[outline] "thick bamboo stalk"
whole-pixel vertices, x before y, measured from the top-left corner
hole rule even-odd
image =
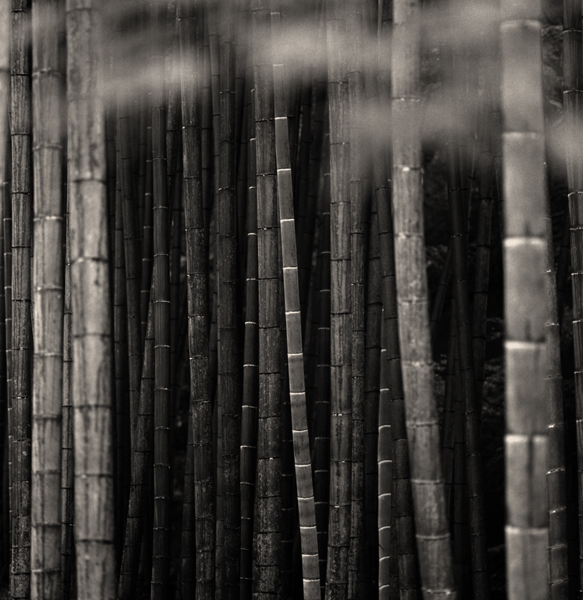
[[[507,523],[506,530],[508,595],[510,600],[547,598],[548,592],[548,518],[545,494],[548,443],[547,432],[548,417],[545,379],[545,321],[548,310],[545,298],[545,267],[546,257],[545,228],[544,127],[542,91],[540,3],[535,0],[519,5],[509,2],[502,2],[502,22],[500,26],[502,54],[502,109],[504,120],[503,146],[504,192],[504,276],[506,329],[505,352],[506,390],[506,491]],[[572,230],[574,304],[580,305],[578,298],[580,232]],[[577,196],[575,192],[571,196],[572,226],[579,223]],[[579,318],[577,308],[572,316]]]
[[[392,75],[393,192],[395,254],[399,332],[408,439],[411,459],[411,485],[413,494],[416,535],[422,586],[425,598],[455,597],[451,551],[447,519],[440,451],[439,427],[437,409],[433,393],[433,378],[429,323],[423,221],[421,160],[420,99],[420,3],[397,0],[394,5]]]
[[[283,280],[291,418],[302,558],[303,591],[305,600],[318,600],[320,596],[320,583],[312,470],[309,441],[304,372],[304,363],[295,224],[293,197],[293,189],[285,95],[285,68],[283,64],[274,64],[273,68],[278,204],[281,235],[281,250],[283,273]],[[277,35],[281,31],[277,12],[272,17],[272,34]]]
[[[141,339],[143,344],[145,339],[147,324],[147,313],[150,301],[150,296],[153,266],[153,172],[152,149],[152,133],[151,120],[150,118],[146,131],[146,169],[144,203],[144,213],[142,231],[142,248],[141,267],[140,290],[140,319]],[[148,111],[149,117],[152,111]]]
[[[32,326],[31,303],[31,270],[32,216],[31,139],[32,129],[30,40],[31,28],[30,2],[26,0],[12,0],[11,93],[12,185],[12,212],[13,216],[12,247],[12,348],[13,374],[12,390],[13,424],[13,473],[12,538],[12,560],[11,593],[13,598],[26,598],[30,593],[30,554],[31,498],[30,493],[31,469]]]
[[[75,431],[75,542],[76,546],[78,595],[80,599],[115,597],[115,571],[113,518],[112,409],[111,319],[109,290],[105,174],[105,135],[101,86],[101,15],[90,1],[67,0],[67,26],[68,134],[71,228],[71,268],[73,359],[73,391]]]
[[[258,272],[259,314],[259,385],[257,463],[255,502],[254,536],[257,550],[254,557],[253,576],[253,592],[259,600],[277,592],[280,586],[281,524],[281,413],[283,352],[281,334],[281,298],[278,242],[279,226],[277,211],[277,191],[273,96],[273,66],[271,52],[270,13],[269,4],[261,0],[255,0],[251,3],[255,94],[256,152]]]
[[[348,89],[344,48],[346,32],[346,11],[343,0],[327,0],[326,5],[326,19],[328,70],[328,87],[330,134],[330,176],[331,198],[330,214],[331,318],[331,358],[330,362],[331,382],[331,406],[330,469],[330,495],[328,547],[326,598],[345,598],[347,593],[350,534],[351,488],[352,392],[351,388],[352,358],[351,320],[350,267],[351,250],[350,245],[350,203],[348,173],[349,164]]]
[[[157,81],[152,93],[152,149],[153,171],[153,233],[154,271],[152,291],[154,318],[155,389],[154,396],[154,509],[151,600],[160,600],[168,595],[170,563],[170,536],[171,520],[170,511],[171,489],[170,448],[171,403],[170,332],[169,216],[169,201],[167,192],[166,129],[165,87],[163,81]],[[150,3],[151,24],[154,35],[161,35],[164,24],[164,4]],[[151,59],[153,68],[160,70],[163,63],[162,46],[160,42],[153,48]]]
[[[63,334],[64,248],[61,124],[63,104],[59,55],[58,21],[64,18],[64,3],[59,0],[42,3],[34,2],[32,9],[33,43],[33,54],[34,220],[33,284],[35,308],[34,315],[33,400],[32,428],[31,551],[31,598],[48,599],[61,598],[61,448]]]
[[[218,394],[223,413],[222,417],[223,429],[224,491],[225,495],[224,514],[225,555],[224,576],[224,600],[231,600],[238,596],[240,549],[240,488],[239,473],[240,427],[239,417],[241,402],[239,378],[237,335],[237,224],[235,121],[235,62],[234,27],[231,2],[227,2],[221,11],[220,62],[219,96],[220,110],[218,194],[218,235],[217,239],[218,313],[219,344],[218,349]]]
[[[241,559],[240,582],[242,600],[251,600],[252,590],[253,505],[254,501],[257,446],[257,399],[259,391],[258,366],[259,358],[259,339],[258,322],[259,318],[258,289],[257,204],[255,120],[253,88],[251,92],[251,103],[249,111],[250,131],[248,165],[248,177],[249,187],[247,195],[247,259],[245,329],[243,367],[243,392],[241,422],[241,467],[240,471],[241,487]]]
[[[192,430],[192,447],[193,471],[195,530],[194,548],[196,555],[196,596],[202,600],[211,600],[214,596],[215,520],[213,509],[214,491],[214,479],[212,453],[212,413],[209,378],[208,299],[208,277],[207,238],[205,230],[202,162],[201,125],[199,108],[201,103],[201,84],[193,70],[182,69],[181,74],[184,173],[183,171],[183,200],[186,237],[188,324],[188,337],[191,386],[191,397],[189,426]],[[196,56],[196,39],[197,25],[196,14],[189,7],[179,7],[180,12],[179,31],[181,54],[183,62]]]

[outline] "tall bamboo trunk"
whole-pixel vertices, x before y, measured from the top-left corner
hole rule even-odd
[[[279,214],[284,297],[291,420],[301,543],[304,600],[320,600],[320,583],[312,469],[310,454],[306,400],[300,298],[293,196],[293,185],[290,155],[288,120],[286,113],[285,85],[286,81],[284,64],[280,63],[281,57],[274,51],[274,59],[279,61],[273,65],[275,129],[277,174],[278,210]],[[278,37],[281,33],[281,18],[277,0],[272,0],[272,34]]]
[[[30,495],[31,465],[32,328],[31,302],[31,269],[32,216],[31,139],[32,127],[30,46],[31,30],[30,2],[26,0],[13,0],[12,9],[11,88],[12,186],[12,211],[13,215],[12,252],[12,350],[13,370],[12,403],[14,416],[13,425],[13,473],[12,540],[13,555],[12,560],[11,593],[13,598],[24,598],[30,594],[30,539],[31,499]]]
[[[331,384],[330,492],[326,597],[331,599],[347,597],[350,534],[351,488],[352,395],[351,382],[352,371],[351,306],[350,280],[351,236],[350,204],[348,174],[349,162],[348,95],[344,46],[346,33],[346,9],[344,0],[327,0],[326,5],[330,139],[330,173],[331,199],[330,212],[331,322],[331,353],[330,362]]]
[[[71,275],[73,316],[72,325],[73,347],[73,377],[75,468],[75,534],[78,592],[80,599],[115,598],[115,572],[113,516],[112,413],[111,315],[110,310],[106,187],[104,113],[101,82],[101,15],[91,1],[67,0],[67,24],[68,134],[71,230]]]
[[[64,17],[64,4],[59,0],[33,4],[33,79],[34,193],[34,237],[33,282],[35,309],[34,313],[33,412],[32,435],[33,442],[32,463],[31,565],[32,571],[31,598],[55,599],[61,597],[61,447],[63,331],[64,247],[61,126],[62,100],[58,29],[56,23]]]
[[[441,462],[438,414],[433,392],[433,373],[430,338],[423,224],[423,206],[421,160],[420,95],[420,27],[421,3],[397,0],[394,5],[394,17],[392,71],[393,197],[397,297],[399,316],[399,332],[407,430],[411,463],[411,483],[413,495],[417,544],[423,592],[426,598],[440,597],[445,594],[455,597],[452,560]]]
[[[193,71],[185,69],[181,73],[184,172],[183,177],[183,200],[186,237],[188,324],[188,339],[190,363],[191,391],[189,426],[192,430],[192,447],[187,450],[192,453],[193,469],[195,529],[194,547],[196,558],[196,596],[202,600],[211,600],[214,596],[214,573],[215,551],[214,480],[212,453],[212,413],[209,376],[209,351],[208,328],[209,317],[208,296],[208,261],[204,214],[200,109],[202,84]],[[192,8],[180,7],[179,33],[182,61],[196,59],[197,46],[196,42],[197,20]]]
[[[278,241],[279,225],[277,205],[276,156],[274,138],[273,76],[271,54],[270,13],[269,4],[261,0],[255,0],[251,3],[255,92],[256,154],[258,271],[259,311],[259,385],[257,463],[254,528],[257,551],[254,557],[253,578],[253,591],[259,600],[279,591],[281,579],[281,478],[282,470],[281,447],[282,426],[281,421],[282,378],[281,299]]]
[[[506,492],[507,522],[506,531],[508,594],[510,600],[548,598],[548,521],[546,494],[548,400],[544,378],[546,373],[545,322],[548,310],[545,298],[545,187],[544,166],[545,152],[542,89],[540,4],[536,0],[518,6],[511,2],[502,2],[501,44],[502,50],[502,105],[504,121],[503,146],[505,236],[504,241],[504,275],[506,330],[505,353],[506,388]],[[572,231],[573,263],[574,319],[579,318],[578,290],[580,266],[577,262],[581,245],[580,230]],[[578,194],[571,194],[572,226],[579,222]]]

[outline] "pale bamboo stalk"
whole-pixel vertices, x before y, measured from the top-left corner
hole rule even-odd
[[[40,3],[35,1],[32,6],[33,48],[33,105],[34,233],[33,282],[35,309],[34,314],[33,399],[32,423],[31,540],[31,598],[48,599],[61,598],[61,425],[62,413],[63,353],[64,231],[63,222],[61,121],[63,104],[59,55],[58,23],[64,15],[64,3],[60,0]]]
[[[12,4],[11,89],[12,187],[12,256],[12,349],[13,373],[12,391],[13,423],[13,473],[11,592],[12,598],[26,598],[30,593],[30,551],[31,501],[30,492],[31,470],[32,324],[31,305],[31,271],[32,213],[31,142],[32,126],[30,45],[31,39],[31,18],[28,0],[14,0]]]
[[[140,319],[141,339],[143,345],[145,339],[147,324],[147,313],[150,300],[150,296],[153,266],[153,172],[152,149],[152,128],[150,119],[146,131],[146,165],[143,224],[142,229],[142,248],[141,267],[140,290]],[[151,110],[149,110],[147,115],[151,115]]]
[[[281,579],[281,476],[282,470],[281,449],[281,414],[283,346],[281,336],[281,294],[278,244],[279,226],[277,210],[276,150],[274,141],[273,80],[269,3],[262,0],[254,0],[251,4],[255,93],[256,152],[258,271],[259,310],[259,381],[257,463],[254,530],[255,543],[259,551],[254,556],[253,592],[257,599],[267,598],[279,590]]]
[[[107,226],[107,209],[105,179],[105,140],[103,100],[101,96],[101,15],[90,0],[67,0],[67,28],[68,134],[71,228],[71,271],[73,359],[73,379],[75,470],[75,539],[77,562],[77,586],[80,599],[115,598],[115,580],[112,442],[112,405],[111,322],[108,267]]]
[[[201,83],[192,69],[182,69],[181,74],[183,137],[183,201],[186,238],[188,323],[188,334],[191,392],[189,427],[191,434],[192,447],[187,450],[192,454],[193,470],[195,537],[193,547],[196,557],[195,568],[196,596],[202,600],[211,600],[214,596],[215,516],[213,511],[214,483],[212,452],[212,413],[209,378],[208,299],[208,264],[204,212],[200,107],[201,101]],[[197,16],[192,7],[179,6],[179,30],[180,50],[183,63],[196,56]]]
[[[330,138],[330,178],[331,194],[330,217],[331,239],[330,243],[331,289],[331,358],[330,362],[331,384],[331,431],[335,432],[330,439],[330,495],[327,576],[326,598],[345,597],[347,593],[350,536],[351,487],[352,393],[351,387],[352,359],[351,319],[350,268],[351,251],[350,244],[350,203],[348,173],[349,164],[348,95],[348,85],[345,72],[346,14],[344,3],[339,0],[326,0],[326,24],[328,67],[328,83]]]
[[[284,64],[273,64],[275,130],[278,202],[281,237],[281,248],[286,331],[291,418],[302,558],[303,591],[305,600],[318,600],[320,596],[320,583],[315,511],[306,404],[299,284],[293,196],[293,185],[289,143],[288,120],[286,116],[285,71]],[[277,11],[272,17],[272,35],[277,36],[281,30]],[[272,0],[272,6],[278,11],[278,3]]]
[[[567,531],[566,475],[565,456],[565,428],[563,406],[563,381],[561,367],[560,329],[557,302],[557,282],[553,242],[553,233],[549,194],[545,194],[545,200],[546,282],[546,287],[548,311],[545,324],[547,351],[547,371],[546,376],[548,395],[548,433],[549,443],[547,469],[546,473],[548,497],[549,539],[549,583],[551,600],[562,600],[568,598],[569,590]]]
[[[502,55],[502,111],[504,119],[503,147],[504,191],[504,277],[506,328],[505,350],[506,394],[506,434],[505,438],[507,523],[506,530],[508,593],[509,600],[546,598],[548,594],[548,520],[546,494],[548,399],[544,378],[546,373],[545,322],[548,311],[545,295],[545,191],[544,168],[545,148],[542,91],[540,3],[534,0],[520,5],[509,2],[502,2],[502,21],[500,27]],[[572,231],[574,299],[579,298],[578,291],[580,266],[577,262],[580,248],[579,233]],[[577,193],[570,194],[572,225],[578,224]],[[573,318],[580,318],[575,308]]]
[[[411,462],[411,484],[415,509],[414,514],[422,587],[425,598],[455,597],[450,537],[448,527],[440,452],[439,425],[436,405],[433,393],[433,373],[429,325],[427,283],[423,226],[423,207],[421,165],[420,88],[420,28],[421,6],[419,2],[395,1],[394,10],[392,70],[393,198],[398,319],[407,430]]]

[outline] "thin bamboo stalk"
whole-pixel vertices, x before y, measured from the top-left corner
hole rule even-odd
[[[11,91],[12,187],[12,256],[12,357],[13,365],[12,402],[14,418],[13,437],[14,452],[13,461],[12,554],[11,594],[13,598],[26,598],[30,593],[30,574],[31,498],[30,493],[31,465],[32,330],[31,295],[32,191],[31,164],[32,121],[31,102],[31,67],[30,54],[31,26],[30,3],[26,0],[12,0]]]
[[[548,425],[549,449],[546,475],[548,496],[549,540],[549,583],[551,600],[562,600],[568,598],[569,592],[568,554],[567,539],[566,469],[565,464],[565,428],[563,408],[563,381],[561,367],[560,326],[558,321],[557,294],[557,281],[554,254],[552,220],[550,209],[550,199],[547,193],[545,204],[545,240],[547,245],[546,258],[546,286],[548,309],[547,319],[545,323],[547,350],[547,380],[549,414]]]
[[[259,335],[258,324],[259,316],[258,293],[257,203],[255,118],[254,105],[254,89],[252,89],[249,113],[250,140],[249,138],[247,213],[247,260],[245,330],[244,345],[243,392],[241,422],[241,467],[240,471],[241,485],[241,557],[240,586],[242,600],[250,600],[252,592],[253,506],[255,487],[255,475],[257,448],[257,399],[259,392],[258,365],[259,361]]]
[[[544,378],[546,373],[545,322],[548,310],[545,300],[545,198],[544,163],[545,151],[542,91],[540,3],[532,1],[519,6],[503,1],[500,30],[502,54],[502,108],[504,120],[503,146],[504,190],[504,276],[506,328],[505,352],[506,390],[506,434],[505,438],[507,523],[506,530],[508,593],[510,600],[546,598],[548,593],[548,516],[545,496],[546,462],[548,445],[547,428],[548,420],[547,405],[548,399]],[[580,234],[572,231],[574,299],[578,299]],[[578,193],[570,193],[572,226],[579,223],[577,203]],[[580,318],[576,308],[573,319]]]
[[[275,130],[278,202],[281,237],[281,250],[283,273],[283,280],[291,418],[301,545],[304,599],[318,600],[320,596],[320,583],[315,511],[306,404],[302,334],[293,194],[293,185],[289,143],[288,120],[286,116],[285,71],[284,64],[273,64]],[[278,35],[281,30],[277,11],[272,17],[272,35]],[[272,0],[272,6],[278,11],[278,2]]]
[[[393,193],[395,250],[399,334],[408,438],[411,461],[411,485],[413,494],[416,535],[422,586],[425,598],[436,598],[447,594],[455,598],[450,540],[445,510],[445,497],[439,445],[439,427],[437,409],[433,394],[433,376],[429,324],[423,221],[421,166],[421,137],[419,112],[420,74],[420,3],[397,0],[394,5],[392,72]]]
[[[200,108],[201,100],[201,84],[193,70],[182,69],[181,74],[184,173],[183,171],[183,200],[186,237],[188,324],[188,335],[191,388],[191,395],[189,427],[192,431],[192,447],[194,499],[195,529],[194,549],[196,554],[196,596],[202,600],[211,600],[214,596],[215,516],[213,511],[214,489],[214,479],[212,453],[212,413],[209,376],[208,299],[208,274],[207,237],[205,231]],[[182,61],[196,56],[197,14],[189,7],[179,6],[179,36]]]
[[[31,534],[31,598],[52,599],[61,598],[61,436],[63,367],[63,337],[64,247],[61,124],[63,103],[59,54],[59,30],[57,24],[64,16],[64,3],[59,0],[42,3],[34,2],[32,9],[33,45],[33,97],[34,233],[33,282],[35,309],[34,314],[33,397],[32,429]]]
[[[114,525],[113,521],[112,408],[111,320],[108,269],[107,224],[107,208],[105,183],[105,134],[100,79],[101,15],[91,1],[67,0],[67,30],[68,132],[71,232],[71,272],[73,359],[74,440],[75,452],[75,539],[77,563],[77,585],[79,599],[115,597]]]
[[[171,405],[170,330],[169,220],[169,201],[167,192],[166,129],[165,89],[162,81],[158,81],[152,92],[152,149],[153,171],[153,228],[154,273],[152,291],[154,314],[154,343],[155,365],[154,415],[154,513],[151,594],[152,600],[165,598],[168,594],[170,563],[170,536],[171,522],[170,511],[171,489],[170,446]],[[154,35],[161,35],[164,24],[164,4],[150,3],[151,24]],[[160,69],[163,58],[161,54],[163,50],[160,43],[154,49],[151,57],[153,69]]]

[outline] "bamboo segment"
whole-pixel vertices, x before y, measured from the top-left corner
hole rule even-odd
[[[219,402],[222,406],[223,436],[224,484],[225,502],[224,506],[225,530],[224,600],[233,600],[238,595],[240,548],[240,493],[239,472],[240,428],[239,417],[241,403],[238,366],[237,331],[237,208],[235,191],[236,183],[235,114],[235,61],[233,16],[229,9],[231,3],[226,1],[224,11],[221,7],[221,28],[219,97],[220,109],[218,196],[218,235],[217,239],[218,313],[219,344],[218,349],[218,386]]]
[[[191,428],[193,471],[195,530],[194,548],[196,556],[196,597],[202,600],[211,600],[214,596],[215,531],[212,446],[212,409],[210,399],[208,322],[209,318],[207,270],[208,266],[204,211],[201,132],[199,110],[201,95],[200,81],[196,78],[194,70],[182,69],[181,76],[183,138],[183,201],[186,238],[188,324],[188,341],[191,384],[189,429]],[[182,60],[196,56],[196,15],[191,8],[180,6],[179,11],[179,35]]]
[[[31,258],[32,224],[31,135],[32,131],[30,42],[31,28],[30,3],[26,0],[14,0],[12,6],[11,89],[12,186],[12,207],[13,221],[12,244],[12,344],[13,378],[12,389],[13,427],[13,473],[12,538],[12,562],[11,593],[13,598],[26,598],[30,593],[30,574],[31,498],[30,494],[31,464],[32,329],[30,262]]]
[[[547,398],[545,382],[545,321],[548,310],[545,300],[545,277],[546,247],[545,238],[544,121],[543,116],[540,23],[540,4],[534,1],[518,5],[510,1],[502,4],[501,42],[502,52],[502,105],[504,121],[503,147],[505,232],[504,245],[504,275],[506,330],[505,352],[506,374],[506,489],[507,523],[506,530],[508,594],[510,600],[547,598],[548,550],[548,517],[545,495],[547,448]],[[572,223],[578,223],[577,207],[571,203]],[[577,251],[573,255],[574,281],[578,272]],[[574,249],[578,248],[578,240],[575,234],[572,239]],[[577,286],[574,282],[574,298],[578,298]]]
[[[48,599],[61,598],[61,439],[63,360],[64,229],[63,224],[61,120],[62,108],[61,74],[59,70],[59,44],[57,22],[64,18],[64,4],[59,0],[34,4],[32,12],[33,40],[33,85],[34,189],[34,243],[35,251],[33,259],[34,325],[32,455],[31,526],[31,598]]]
[[[582,51],[582,10],[581,3],[568,0],[563,1],[563,96],[567,135],[565,136],[569,213],[570,218],[571,276],[573,300],[573,328],[575,384],[575,400],[577,425],[578,505],[577,510],[580,532],[583,521],[583,451],[583,432],[579,424],[583,416],[583,302],[583,260],[581,230],[583,223],[583,162],[579,148],[579,141],[583,126],[583,73],[581,57]],[[579,535],[579,558],[583,552],[583,536]],[[579,559],[579,581],[583,573],[583,562]],[[537,4],[536,11],[536,19],[540,10]]]
[[[258,417],[257,466],[255,502],[254,536],[256,548],[253,571],[253,593],[257,600],[270,597],[280,589],[281,523],[281,422],[282,374],[281,304],[280,277],[278,244],[279,226],[277,211],[277,191],[273,96],[273,64],[270,55],[264,53],[271,45],[269,22],[270,14],[269,7],[261,0],[255,0],[251,3],[255,92],[256,153],[258,273],[259,308],[259,390]]]
[[[71,232],[71,285],[73,312],[72,326],[73,346],[73,390],[75,429],[75,534],[78,593],[80,599],[101,598],[113,599],[115,595],[115,560],[114,556],[112,452],[111,323],[108,266],[106,194],[105,185],[105,133],[101,92],[101,63],[100,52],[101,16],[90,0],[67,0],[68,149],[71,157],[69,161]]]
[[[419,96],[420,52],[420,3],[397,0],[394,6],[393,53],[392,59],[393,193],[396,273],[399,329],[408,438],[411,462],[411,484],[413,495],[417,545],[423,591],[425,598],[455,597],[452,561],[441,464],[438,415],[433,393],[433,378],[429,323],[423,221]]]
[[[352,357],[351,320],[350,267],[351,252],[350,243],[350,204],[348,174],[349,162],[348,97],[348,86],[345,74],[346,10],[343,0],[326,0],[326,19],[328,70],[328,87],[330,134],[330,175],[331,197],[330,217],[331,245],[330,263],[331,271],[331,359],[330,363],[331,381],[330,491],[326,598],[345,598],[347,594],[350,535],[351,491],[352,396],[351,391]]]
[[[293,197],[293,189],[285,98],[285,73],[283,64],[273,64],[275,129],[278,202],[281,237],[281,248],[286,329],[291,418],[302,556],[303,590],[305,600],[318,600],[320,596],[320,583],[315,511],[306,404],[300,299]],[[279,29],[277,19],[272,17],[272,32],[277,36]]]

